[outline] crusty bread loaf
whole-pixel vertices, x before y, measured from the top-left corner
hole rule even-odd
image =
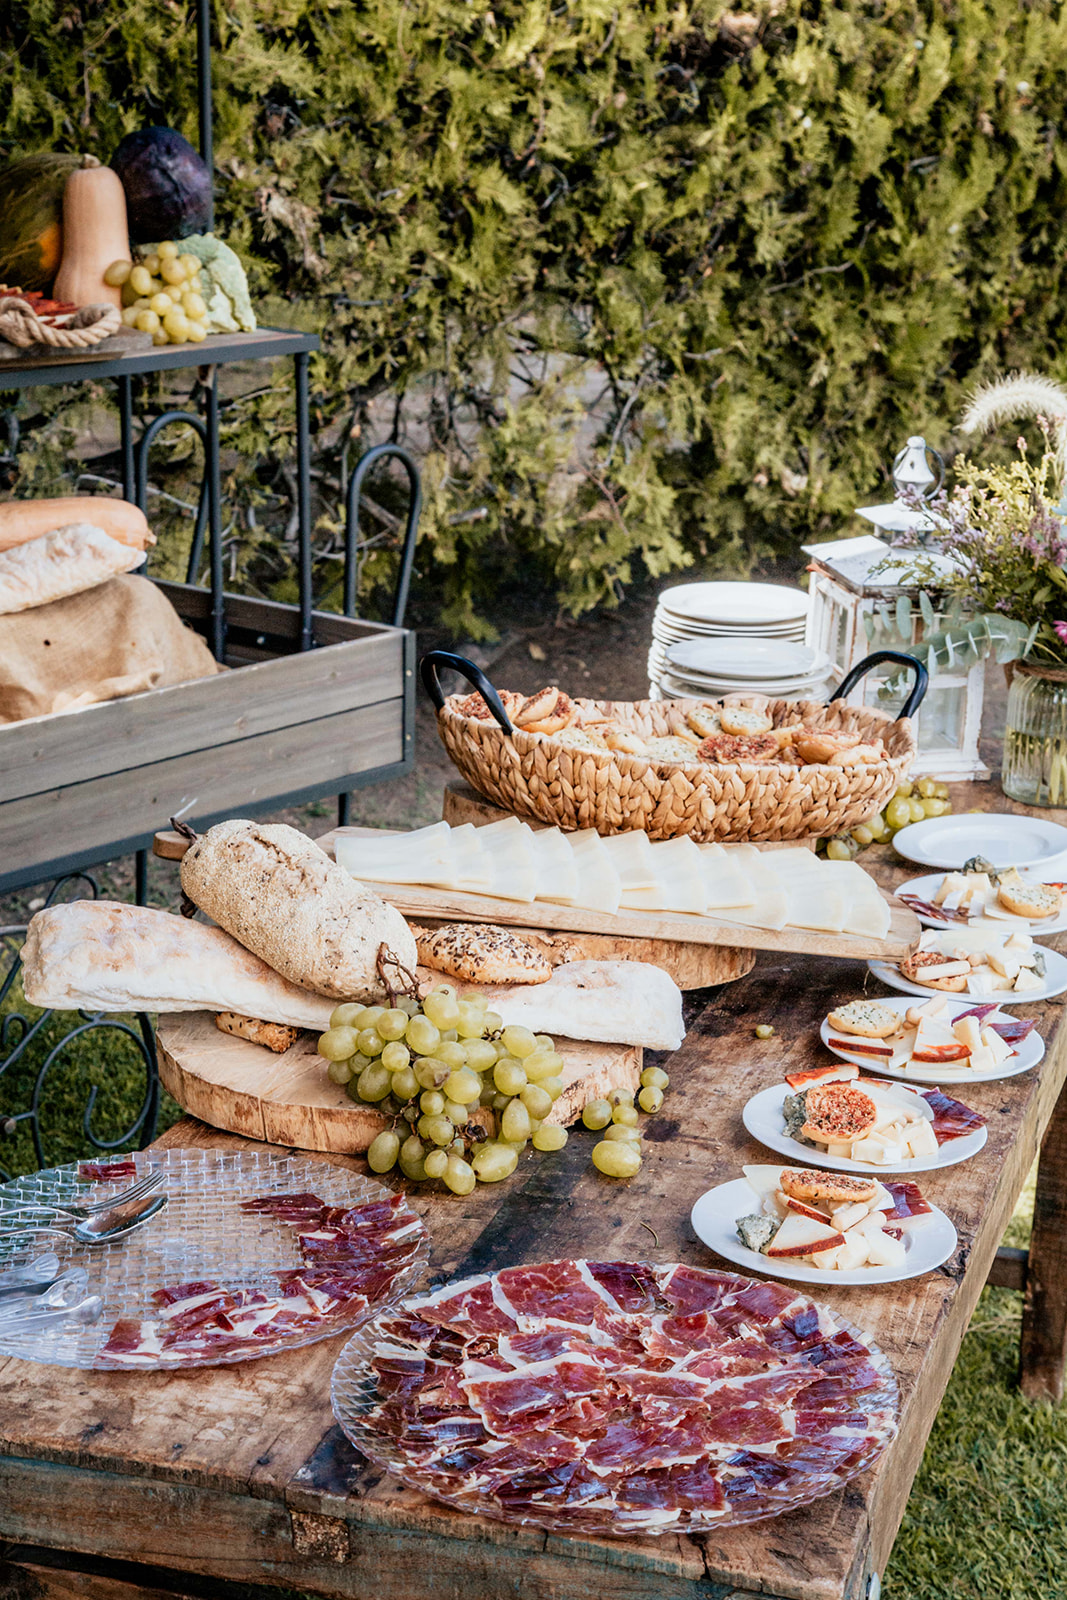
[[[118,574],[130,571],[144,561],[143,551],[111,538],[103,530],[88,524],[76,524],[52,532],[0,553],[0,615],[15,614],[90,590]]]
[[[271,1022],[322,1031],[328,1027],[333,1004],[288,982],[222,930],[157,909],[104,901],[78,901],[45,908],[32,918],[22,952],[24,994],[33,1005],[60,1010],[178,1012],[203,1010],[232,1011]]]
[[[265,1047],[276,1054],[282,1054],[294,1044],[299,1036],[299,1029],[229,1012],[221,1012],[215,1018],[216,1026],[219,1030],[231,1035]]]
[[[429,968],[476,984],[541,984],[551,979],[552,965],[545,954],[532,943],[508,929],[492,925],[449,924],[434,930],[416,929],[415,936],[420,962]]]
[[[311,839],[290,826],[235,819],[214,826],[192,844],[181,862],[181,884],[186,895],[213,920],[294,984],[339,1001],[380,1000],[386,994],[376,970],[378,952],[383,943],[412,971],[417,963],[416,943],[402,915],[331,860]]]

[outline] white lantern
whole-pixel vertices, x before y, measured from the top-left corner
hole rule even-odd
[[[946,616],[932,605],[926,589],[936,588],[937,574],[947,574],[954,564],[933,545],[926,544],[919,551],[899,550],[873,535],[802,546],[812,560],[806,643],[829,656],[840,674],[837,681],[876,648],[916,652],[926,636],[944,627]],[[967,669],[935,671],[916,721],[918,754],[911,771],[916,775],[930,774],[945,779],[988,778],[989,771],[980,758],[978,748],[984,687],[984,662],[978,661]],[[861,508],[858,513],[886,532],[915,531],[921,538],[936,535],[943,521],[915,499],[928,499],[939,486],[943,472],[939,456],[937,475],[928,467],[926,441],[914,435],[895,459],[893,475],[897,496],[891,504]],[[867,675],[849,697],[850,703],[897,711],[906,696],[907,686],[894,698],[884,696],[884,686],[900,669],[880,668]]]

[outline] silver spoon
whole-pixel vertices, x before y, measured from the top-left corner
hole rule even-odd
[[[30,1223],[0,1231],[0,1238],[13,1235],[40,1234],[54,1234],[83,1246],[93,1248],[113,1241],[144,1225],[167,1204],[167,1195],[156,1195],[113,1207],[82,1221],[62,1221],[40,1225]]]

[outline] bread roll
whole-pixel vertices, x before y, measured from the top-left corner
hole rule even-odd
[[[416,943],[402,915],[332,861],[318,845],[293,827],[235,819],[214,826],[192,844],[181,862],[181,884],[186,895],[215,922],[294,984],[338,1001],[379,1000],[386,996],[376,967],[379,948],[385,945],[413,972],[417,961]]]
[[[79,901],[47,907],[32,918],[22,952],[24,993],[31,1004],[56,1010],[182,1012],[203,1010],[236,1012],[270,1022],[322,1031],[328,1027],[333,1004],[286,981],[224,931],[161,910],[105,901]]]

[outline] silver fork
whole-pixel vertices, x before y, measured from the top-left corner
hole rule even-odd
[[[99,1201],[82,1203],[73,1202],[63,1205],[30,1199],[17,1193],[11,1194],[7,1186],[0,1186],[0,1201],[9,1196],[28,1211],[44,1211],[54,1216],[67,1218],[72,1221],[84,1221],[103,1212],[137,1199],[162,1185],[164,1175],[162,1168],[154,1168],[148,1174],[124,1191]]]

